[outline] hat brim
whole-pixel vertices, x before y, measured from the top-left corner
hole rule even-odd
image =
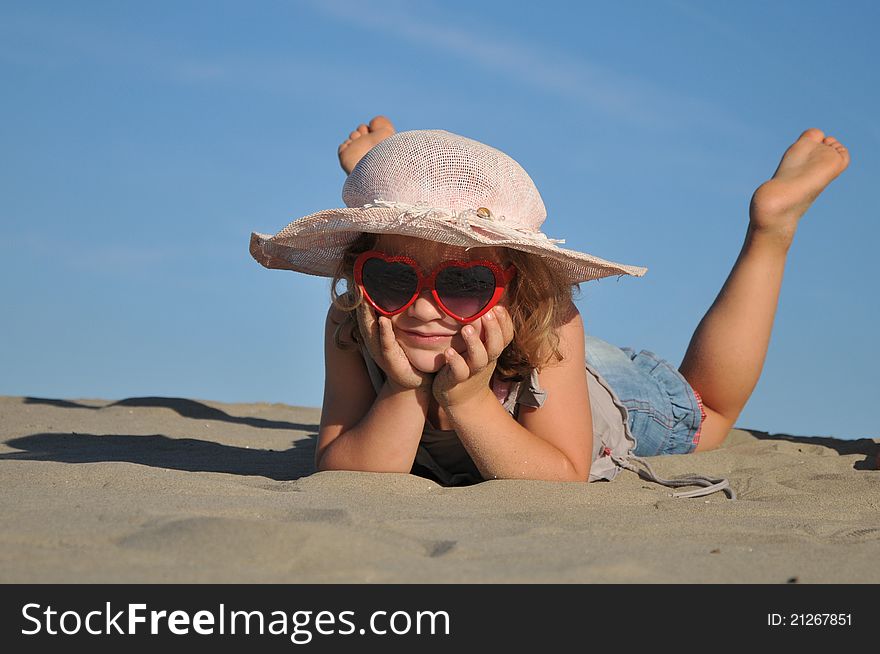
[[[266,268],[290,270],[318,276],[333,277],[345,251],[362,233],[397,234],[466,248],[479,247],[505,247],[531,253],[545,258],[550,265],[560,271],[570,284],[574,284],[606,277],[623,275],[640,276],[645,275],[646,268],[613,262],[584,253],[559,247],[550,240],[502,236],[465,224],[460,224],[430,216],[408,217],[401,219],[399,210],[383,207],[350,207],[324,210],[293,221],[275,235],[252,232],[250,243],[250,251],[255,260]]]

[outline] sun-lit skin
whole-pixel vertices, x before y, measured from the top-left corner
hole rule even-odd
[[[404,311],[390,318],[397,341],[414,368],[426,373],[436,373],[447,363],[443,352],[450,346],[460,353],[466,352],[466,345],[461,330],[464,325],[444,312],[437,305],[430,291],[425,289],[413,304]],[[400,235],[382,235],[374,248],[391,256],[404,254],[416,260],[426,275],[440,263],[450,260],[468,261],[478,259],[490,260],[506,267],[507,263],[502,257],[503,250],[496,248],[477,248],[467,249]],[[423,333],[449,335],[429,343],[409,335],[411,331]],[[482,338],[482,318],[470,323]],[[498,304],[506,306],[506,293]]]

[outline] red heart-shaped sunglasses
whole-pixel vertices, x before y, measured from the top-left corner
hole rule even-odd
[[[421,270],[415,260],[405,255],[391,256],[379,251],[372,250],[362,253],[355,262],[354,271],[355,281],[368,302],[382,315],[391,316],[402,312],[414,303],[424,289],[430,289],[436,304],[447,314],[462,323],[473,322],[496,305],[501,298],[507,285],[516,276],[516,268],[512,265],[505,269],[490,260],[457,261],[453,260],[443,262],[426,276]]]

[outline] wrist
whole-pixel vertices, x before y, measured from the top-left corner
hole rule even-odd
[[[435,398],[440,406],[445,410],[451,413],[464,414],[474,411],[481,411],[488,401],[497,404],[498,400],[489,388],[485,387],[461,397],[454,393],[435,393]]]
[[[431,388],[430,384],[416,387],[410,387],[399,384],[387,377],[384,384],[386,391],[385,395],[402,396],[411,396],[421,401],[424,400],[426,403],[430,398],[431,392]]]

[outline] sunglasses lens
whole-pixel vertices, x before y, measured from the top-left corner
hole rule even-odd
[[[463,318],[468,318],[475,315],[485,308],[494,295],[496,286],[495,276],[492,270],[484,266],[477,266],[467,267],[450,266],[439,272],[436,278],[435,287],[441,302],[452,312]]]
[[[377,258],[371,258],[364,262],[362,269],[362,283],[369,297],[384,311],[393,312],[406,305],[415,293],[418,286],[418,279],[416,271],[408,264],[401,262],[390,262]]]

